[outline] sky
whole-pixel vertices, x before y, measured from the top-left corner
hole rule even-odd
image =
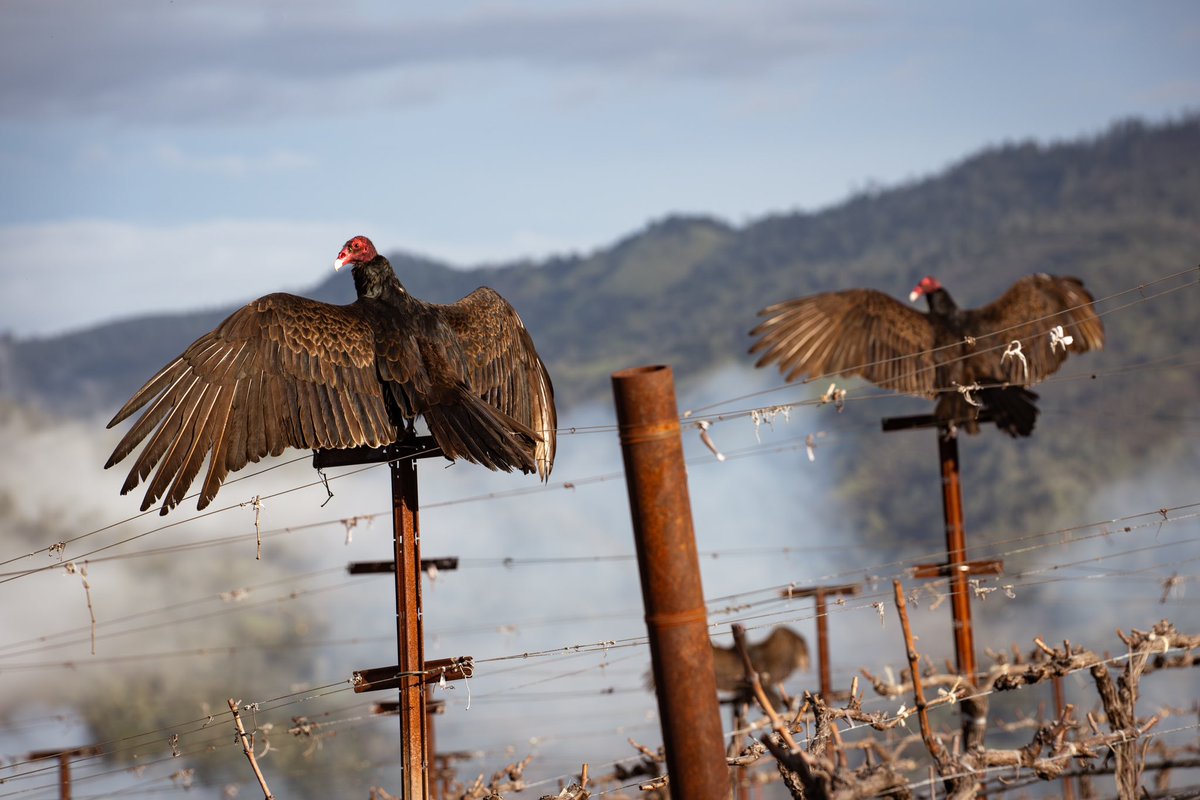
[[[773,212],[821,210],[868,186],[888,186],[932,174],[986,146],[1020,140],[1056,141],[1095,134],[1116,120],[1136,115],[1154,121],[1200,108],[1200,5],[1191,2],[903,3],[762,0],[753,3],[675,2],[321,2],[314,0],[107,0],[5,0],[0,35],[0,332],[42,336],[141,313],[229,304],[281,289],[302,290],[324,279],[343,240],[365,233],[385,252],[403,249],[465,267],[594,250],[671,213],[707,213],[739,225]]]

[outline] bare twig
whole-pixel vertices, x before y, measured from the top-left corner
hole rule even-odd
[[[563,788],[557,795],[543,795],[539,800],[588,800],[591,796],[586,787],[588,782],[588,763],[583,763],[579,783],[573,783],[568,786]]]
[[[746,678],[749,682],[757,700],[771,720],[772,728],[777,732],[793,753],[798,752],[800,748],[792,737],[788,726],[778,714],[764,691],[758,672],[754,667],[746,645],[744,628],[739,624],[735,623],[731,626],[733,635],[735,647],[742,659]]]
[[[270,791],[264,776],[257,762],[249,735],[245,731],[238,709],[238,702],[230,697],[227,702],[232,713],[237,732],[238,738],[242,746],[243,750],[251,765],[255,775],[264,793],[264,800],[273,800],[273,796]]]
[[[73,574],[77,573],[81,576],[82,584],[85,594],[90,619],[91,633],[91,654],[96,656],[96,625],[97,623],[90,590],[90,586],[87,575],[87,561],[78,566],[73,562],[68,562],[63,566],[68,574]]]
[[[929,723],[926,702],[920,677],[919,658],[914,642],[907,612],[907,606],[901,582],[897,579],[893,581],[895,600],[903,632],[912,681],[913,690],[918,718],[923,740],[933,759],[940,775],[945,775],[949,764],[949,757],[942,742],[933,732]]]
[[[87,567],[86,561],[80,566],[80,573],[85,594],[90,618],[90,633],[91,655],[96,655],[96,620],[88,578]]]
[[[261,513],[263,508],[263,504],[260,495],[256,495],[252,500],[240,504],[240,507],[251,506],[255,511],[255,518],[254,523],[256,531],[257,545],[257,554],[256,559],[261,561],[262,555],[262,544]]]

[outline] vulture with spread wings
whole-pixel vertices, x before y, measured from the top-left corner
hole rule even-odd
[[[763,641],[747,645],[747,652],[768,698],[775,707],[782,708],[778,687],[797,669],[807,671],[810,665],[810,658],[807,643],[803,636],[784,625],[777,625]],[[744,663],[735,646],[724,647],[711,643],[716,687],[719,693],[730,693],[743,702],[754,702],[754,695],[745,673]],[[654,674],[651,669],[645,673],[645,685],[648,690],[655,690]]]
[[[1094,300],[1078,278],[1035,274],[1020,279],[993,303],[976,309],[961,309],[936,279],[926,276],[910,294],[911,302],[924,295],[930,308],[925,314],[873,289],[855,289],[819,294],[778,303],[758,312],[765,320],[750,333],[759,338],[749,352],[762,354],[755,366],[777,365],[787,381],[857,374],[886,389],[936,400],[935,418],[947,425],[978,433],[977,411],[987,409],[998,427],[1015,437],[1031,435],[1037,417],[1036,394],[1026,389],[1055,372],[1070,353],[1103,348],[1104,327],[1092,307]]]
[[[207,458],[208,468],[199,496],[198,509],[206,508],[229,473],[287,448],[320,449],[386,445],[404,438],[419,414],[447,459],[464,459],[494,470],[536,472],[545,480],[553,467],[556,443],[556,416],[551,379],[515,309],[495,291],[482,287],[453,304],[429,304],[410,295],[368,238],[360,236],[347,241],[334,263],[335,270],[350,264],[358,299],[347,305],[332,305],[284,293],[266,295],[238,310],[155,374],[110,421],[110,428],[146,407],[107,460],[106,468],[117,464],[148,438],[121,490],[126,494],[154,472],[141,507],[144,511],[162,499],[162,514],[182,501]]]
[[[797,669],[807,671],[810,665],[810,658],[806,639],[787,626],[777,625],[763,641],[746,646],[752,665],[759,674],[760,680],[766,688],[782,683]],[[712,648],[717,689],[722,692],[746,693],[748,686],[742,659],[735,647],[721,647],[714,644]]]

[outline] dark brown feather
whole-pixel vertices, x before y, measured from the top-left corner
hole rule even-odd
[[[747,646],[751,662],[764,685],[783,683],[796,669],[807,670],[810,665],[809,653],[805,639],[788,627],[780,625],[774,628],[765,640]],[[740,655],[734,647],[725,648],[713,644],[714,667],[718,691],[731,692],[742,691],[746,686],[744,665]]]
[[[763,641],[746,646],[751,662],[769,699],[775,707],[780,708],[779,697],[775,687],[783,682],[797,669],[806,671],[811,667],[808,647],[805,638],[786,626],[778,625]],[[716,687],[719,692],[734,693],[741,701],[754,702],[750,684],[746,678],[743,660],[735,647],[723,647],[712,643],[712,650]],[[654,689],[653,673],[647,672],[645,678],[647,688]]]
[[[1001,332],[984,344],[991,351],[979,354],[976,369],[979,373],[1005,377],[1013,382],[1029,385],[1037,384],[1058,370],[1070,353],[1102,349],[1104,342],[1103,324],[1092,308],[1093,299],[1077,278],[1038,274],[1024,277],[1015,283],[997,300],[979,309],[963,311],[967,329],[981,332]],[[1003,350],[994,347],[1019,340],[1028,365],[1028,379],[1016,358],[1001,361]],[[1051,348],[1050,330],[1060,324],[1074,340],[1069,347]]]
[[[556,452],[556,414],[551,380],[518,313],[504,298],[490,288],[482,287],[453,304],[440,307],[441,316],[454,331],[463,344],[459,352],[462,373],[477,395],[509,417],[525,423],[538,439],[535,455],[536,468],[543,480],[547,478]]]
[[[360,298],[348,306],[330,305],[287,294],[266,295],[237,311],[148,380],[110,421],[110,427],[145,409],[114,449],[105,467],[118,463],[145,441],[121,490],[128,493],[151,474],[142,509],[161,501],[163,514],[181,501],[208,459],[197,508],[206,508],[229,473],[289,447],[311,449],[380,446],[397,440],[406,419],[423,414],[444,454],[503,470],[518,469],[548,477],[554,457],[556,420],[550,378],[515,310],[495,292],[482,288],[457,303],[444,306],[424,303],[411,297],[397,281],[386,259],[377,256],[354,263],[353,275]]]
[[[1025,387],[1038,383],[1056,371],[1071,353],[1102,348],[1104,340],[1103,326],[1092,307],[1093,299],[1078,279],[1040,274],[1021,278],[993,303],[978,309],[959,309],[937,282],[927,278],[929,313],[921,313],[876,290],[858,289],[813,295],[770,306],[759,313],[767,318],[750,333],[758,338],[749,352],[761,354],[756,366],[777,365],[787,381],[858,375],[882,387],[907,394],[938,399],[935,416],[947,424],[960,426],[972,433],[978,431],[977,411],[955,388],[977,384],[985,387],[975,399],[991,411],[998,426],[1012,435],[1030,435],[1037,417],[1036,395]],[[1073,341],[1069,348],[1052,348],[1050,331],[1060,324]],[[1013,341],[1019,342],[1024,361],[1002,355]]]
[[[763,353],[755,365],[761,367],[776,363],[787,381],[859,375],[880,386],[905,393],[931,397],[934,393],[933,362],[928,352],[933,346],[933,330],[925,315],[878,291],[867,289],[852,289],[789,300],[766,308],[758,314],[767,318],[750,333],[759,339],[751,348],[750,353]]]

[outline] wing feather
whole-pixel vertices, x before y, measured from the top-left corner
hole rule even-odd
[[[226,457],[227,450],[235,442],[236,437],[230,429],[231,421],[235,413],[234,409],[245,382],[235,378],[234,385],[222,394],[223,402],[216,408],[213,418],[213,428],[211,438],[213,445],[208,468],[201,490],[201,502],[211,502],[228,472]],[[184,487],[190,484],[190,479]]]
[[[226,403],[221,397],[231,398],[234,388],[229,385],[218,385],[210,388],[209,394],[211,397],[193,422],[193,433],[191,445],[180,461],[175,475],[165,495],[165,503],[172,505],[178,504],[186,494],[189,487],[198,474],[213,443],[215,429],[221,424],[222,409],[226,407]]]
[[[229,472],[290,447],[313,448],[387,444],[395,438],[377,375],[374,334],[355,306],[335,306],[285,294],[273,294],[250,303],[203,336],[151,378],[113,417],[110,427],[146,408],[115,448],[107,466],[115,465],[148,439],[126,479],[123,492],[131,491],[158,466],[147,488],[143,509],[163,499],[163,513],[181,501],[208,458],[210,463],[200,494],[199,509],[209,504]]]
[[[247,431],[250,418],[247,399],[255,382],[256,376],[252,374],[237,380],[227,430],[224,454],[223,470],[219,478],[215,478],[219,483],[229,472],[239,470],[248,463],[247,446]]]
[[[122,493],[126,493],[148,476],[156,463],[162,458],[183,426],[184,409],[176,401],[171,403],[171,412],[155,431],[151,439],[137,459],[122,489]],[[197,386],[198,380],[193,376],[189,376],[189,380],[183,384],[176,384],[185,395]],[[136,442],[127,444],[126,448],[131,449]]]
[[[141,509],[145,511],[163,494],[172,479],[182,471],[185,454],[195,445],[199,435],[198,428],[198,420],[206,419],[218,387],[209,383],[201,383],[198,388],[198,395],[177,406],[176,413],[180,415],[179,435],[172,437],[155,474],[148,487]]]
[[[750,349],[750,354],[761,353],[756,366],[763,367],[776,364],[788,383],[803,378],[810,380],[826,377],[858,375],[885,388],[908,394],[930,397],[935,395],[932,349],[934,345],[934,333],[926,315],[877,290],[852,289],[814,295],[786,301],[764,308],[758,315],[765,318],[749,335],[759,338]]]
[[[256,462],[264,455],[270,452],[271,447],[268,443],[270,433],[267,428],[267,419],[273,419],[273,415],[264,415],[264,406],[270,399],[268,394],[272,387],[272,382],[264,371],[256,364],[251,374],[246,401],[245,417],[246,421],[245,430],[246,442],[240,466]]]
[[[987,334],[997,334],[986,340],[989,350],[978,354],[975,369],[976,374],[1000,377],[1027,385],[1036,384],[1058,370],[1070,353],[1102,349],[1104,344],[1104,325],[1093,309],[1094,299],[1078,278],[1035,274],[1019,279],[1000,297],[990,304],[964,313],[964,326],[968,333],[981,338]],[[1003,348],[996,348],[1014,340],[1019,341],[1028,366],[1028,380],[1016,359],[1002,360]],[[1073,337],[1071,345],[1052,347],[1050,331],[1057,326],[1062,326],[1064,334]]]
[[[493,289],[482,287],[453,304],[437,307],[444,322],[452,328],[460,342],[459,366],[463,378],[475,394],[497,410],[534,432],[536,439],[534,458],[539,476],[544,480],[548,478],[555,458],[557,420],[552,381],[527,329],[516,310]]]
[[[110,467],[124,458],[150,431],[154,429],[173,408],[172,401],[173,393],[168,389],[161,389],[163,393],[158,396],[121,441],[106,463],[105,468]],[[180,378],[186,375],[186,369],[181,366],[181,360],[177,360],[163,370],[172,369],[172,380],[163,384],[174,388]],[[110,425],[125,418],[120,412]]]

